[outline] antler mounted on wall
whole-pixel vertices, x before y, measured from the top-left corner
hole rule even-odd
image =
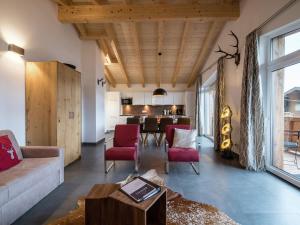
[[[233,59],[235,60],[235,64],[238,66],[240,62],[240,57],[239,46],[239,42],[238,38],[234,32],[232,30],[230,34],[227,34],[233,36],[236,41],[236,44],[234,45],[230,45],[235,48],[236,48],[236,52],[232,54],[226,52],[222,50],[220,46],[218,44],[218,48],[220,48],[215,52],[219,53],[222,53],[226,59]]]

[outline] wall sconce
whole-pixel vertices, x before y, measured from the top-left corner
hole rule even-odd
[[[106,79],[105,81],[102,77],[101,79],[97,79],[97,83],[99,86],[101,82],[102,88],[106,83]]]
[[[26,51],[22,48],[13,44],[9,44],[8,47],[8,51],[9,51],[19,54],[20,56],[24,56],[25,52]]]

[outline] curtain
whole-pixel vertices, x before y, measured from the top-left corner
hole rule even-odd
[[[224,57],[222,57],[218,59],[217,68],[216,90],[215,97],[215,106],[214,125],[214,148],[215,150],[219,150],[221,145],[221,122],[220,117],[224,104],[225,93],[224,84]]]
[[[201,134],[201,95],[202,79],[202,75],[200,75],[197,80],[196,87],[196,97],[195,118],[195,122],[197,131],[197,135],[200,136]]]
[[[261,78],[259,74],[258,55],[258,42],[257,31],[254,31],[247,36],[246,41],[243,77],[242,82],[241,102],[240,133],[240,164],[249,170],[260,171],[265,169],[264,149],[263,145],[264,127],[263,117],[262,98]]]

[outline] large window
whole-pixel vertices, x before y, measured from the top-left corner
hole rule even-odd
[[[265,77],[268,98],[266,98],[267,118],[270,118],[267,127],[269,127],[269,139],[267,140],[268,160],[268,169],[276,174],[297,185],[300,185],[300,30],[295,26],[285,28],[264,38],[265,48],[268,49],[265,66],[266,70]]]
[[[201,91],[201,104],[200,108],[202,129],[202,134],[213,140],[214,132],[214,114],[215,94],[215,81],[214,83],[204,86]]]

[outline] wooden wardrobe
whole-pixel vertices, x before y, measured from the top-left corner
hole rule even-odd
[[[61,63],[53,61],[47,62],[27,62],[26,67],[26,144],[34,146],[58,146],[64,148],[64,154],[65,166],[77,159],[81,156],[81,76],[79,72]]]

